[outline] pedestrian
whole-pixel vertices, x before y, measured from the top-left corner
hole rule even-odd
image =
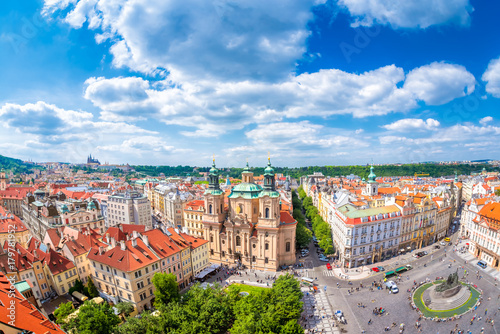
[[[483,314],[487,315],[487,311],[489,310],[485,309],[485,313]]]

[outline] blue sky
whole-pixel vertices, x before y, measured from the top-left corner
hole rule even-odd
[[[247,158],[252,166],[265,165],[268,150],[276,166],[332,165],[455,160],[496,159],[500,150],[496,144],[500,138],[500,33],[496,19],[500,13],[500,4],[492,1],[448,0],[407,0],[396,5],[390,0],[231,1],[97,0],[4,0],[0,5],[0,154],[35,161],[84,162],[89,153],[108,163],[208,165],[214,153],[220,166],[242,166]]]

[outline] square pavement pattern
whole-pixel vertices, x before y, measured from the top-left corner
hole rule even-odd
[[[326,295],[323,291],[319,290],[315,293],[311,293],[307,288],[302,288],[304,307],[303,305],[304,310],[302,316],[301,324],[305,330],[305,333],[313,333],[313,329],[315,333],[331,333],[340,334],[340,328],[334,326],[335,321],[334,316]]]

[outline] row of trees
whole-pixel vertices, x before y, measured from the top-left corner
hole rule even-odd
[[[299,199],[295,190],[293,190],[292,193],[293,217],[297,222],[296,231],[296,244],[297,248],[305,247],[309,244],[312,239],[312,231],[307,228],[305,218],[302,212],[302,201]]]
[[[325,254],[334,254],[335,250],[334,251],[332,236],[330,226],[319,214],[317,208],[313,204],[312,198],[307,195],[301,185],[298,189],[299,195],[302,200],[302,204],[304,209],[306,213],[306,217],[312,222],[312,228],[315,235],[318,240],[320,247],[324,250]]]
[[[81,333],[116,334],[142,333],[147,334],[173,333],[180,334],[209,333],[275,333],[298,334],[304,332],[298,321],[302,312],[302,294],[299,283],[293,276],[288,274],[279,277],[270,289],[263,289],[259,292],[253,292],[247,297],[240,295],[241,289],[234,285],[224,289],[217,284],[210,288],[204,289],[198,285],[193,286],[188,292],[181,296],[175,274],[156,273],[152,279],[155,286],[155,312],[146,311],[139,317],[128,317],[124,323],[120,325],[121,320],[107,303],[97,304],[91,301],[86,301],[75,314],[71,302],[61,305],[54,313],[58,322],[64,330],[77,334]],[[133,310],[131,303],[120,303],[115,306],[121,314],[129,315]]]

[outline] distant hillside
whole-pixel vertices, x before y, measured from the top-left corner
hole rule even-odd
[[[14,172],[15,174],[20,173],[26,172],[34,167],[34,166],[27,164],[25,164],[22,160],[18,159],[11,158],[0,155],[0,169],[4,168],[3,169]]]

